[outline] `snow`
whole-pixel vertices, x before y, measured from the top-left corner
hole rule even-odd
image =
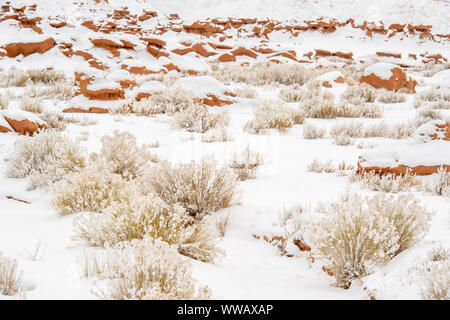
[[[201,76],[197,77],[186,77],[176,81],[174,84],[175,87],[180,87],[187,90],[192,91],[198,97],[205,97],[209,94],[213,94],[218,97],[223,95],[226,90],[226,86],[216,79],[210,76]]]
[[[371,74],[374,74],[380,78],[384,80],[389,80],[393,74],[391,69],[398,68],[398,66],[390,63],[376,63],[366,68],[366,69],[362,75],[367,76]]]
[[[360,155],[364,166],[433,165],[447,164],[450,157],[450,142],[429,139],[419,134],[435,133],[434,126],[444,122],[438,120],[422,125],[410,139],[354,138],[351,146],[337,146],[331,137],[313,140],[303,139],[304,125],[295,125],[284,132],[273,130],[257,135],[243,131],[244,124],[252,118],[256,106],[262,99],[278,99],[281,85],[256,86],[256,99],[233,97],[233,104],[221,107],[208,107],[209,112],[224,111],[229,115],[228,131],[234,140],[209,143],[202,142],[202,135],[174,128],[172,116],[163,114],[150,117],[112,114],[65,114],[69,119],[88,120],[91,124],[73,121],[68,123],[64,133],[77,140],[88,153],[100,151],[102,137],[116,130],[132,132],[136,137],[138,144],[158,142],[160,147],[151,149],[160,159],[176,163],[198,160],[213,155],[220,164],[228,164],[234,152],[242,152],[247,146],[264,156],[264,164],[259,168],[255,179],[239,182],[241,198],[239,204],[213,214],[230,214],[230,223],[224,237],[219,240],[220,247],[226,251],[226,256],[212,265],[192,260],[194,277],[211,288],[215,299],[366,299],[365,287],[375,290],[377,299],[419,299],[420,282],[407,270],[432,247],[450,245],[448,216],[450,205],[448,197],[417,191],[412,192],[422,203],[435,212],[430,230],[422,241],[405,251],[347,290],[333,286],[335,279],[322,272],[322,262],[313,263],[291,243],[287,249],[294,257],[283,256],[276,247],[252,235],[280,235],[279,216],[283,209],[300,203],[312,207],[334,200],[349,188],[363,195],[375,194],[350,182],[348,177],[340,174],[308,172],[307,167],[314,159],[324,161],[331,159],[336,166],[343,161],[356,167]],[[354,64],[380,62],[367,67],[364,74],[374,73],[383,79],[389,79],[398,63],[422,67],[421,59],[377,57],[375,51],[400,52],[404,58],[409,53],[439,53],[448,58],[448,40],[429,41],[418,36],[398,34],[390,38],[379,34],[368,37],[364,31],[347,26],[329,34],[311,31],[301,32],[297,38],[281,30],[274,30],[267,38],[245,37],[246,31],[229,30],[224,41],[195,34],[169,31],[160,34],[157,28],[168,23],[167,14],[178,13],[182,20],[170,22],[188,24],[198,19],[227,18],[272,18],[286,24],[305,25],[304,20],[321,18],[354,19],[357,25],[365,21],[383,21],[386,28],[392,23],[433,24],[432,33],[448,33],[450,1],[387,1],[352,0],[314,1],[276,0],[272,1],[242,0],[217,1],[193,0],[188,3],[177,0],[156,0],[102,1],[98,4],[91,0],[75,3],[64,0],[38,0],[36,13],[26,11],[28,17],[58,17],[72,26],[56,29],[41,24],[44,34],[40,35],[29,28],[21,28],[15,20],[0,21],[0,46],[14,42],[42,41],[51,36],[59,43],[71,43],[74,51],[81,50],[89,53],[106,66],[105,71],[94,68],[78,54],[68,59],[57,47],[45,53],[12,59],[0,57],[0,71],[52,68],[64,72],[70,84],[76,71],[93,78],[88,90],[113,89],[120,88],[119,81],[133,79],[142,84],[126,91],[127,100],[97,101],[79,95],[68,101],[45,97],[41,100],[45,108],[60,111],[71,106],[85,109],[95,107],[111,109],[132,101],[138,92],[152,93],[179,86],[201,97],[212,94],[225,99],[224,92],[242,88],[246,84],[222,82],[207,75],[216,56],[205,58],[192,53],[181,56],[171,52],[181,41],[222,43],[234,48],[262,46],[279,51],[295,50],[297,57],[319,48],[331,51],[353,52]],[[82,277],[76,261],[87,246],[72,242],[73,222],[78,214],[60,217],[52,204],[55,192],[51,187],[27,191],[28,178],[19,179],[7,177],[7,158],[20,136],[16,133],[0,134],[0,251],[17,259],[24,276],[21,284],[27,299],[99,299],[91,292],[93,282]],[[139,15],[145,10],[157,10],[159,16],[137,24],[144,30],[144,38],[156,37],[166,41],[168,57],[155,58],[146,51],[146,42],[135,35],[120,31],[107,34],[79,26],[82,22],[89,19],[99,23],[115,10],[125,6],[134,14]],[[360,120],[364,125],[377,123],[398,124],[415,118],[418,112],[413,105],[415,95],[409,95],[406,103],[384,104],[377,102],[385,111],[382,119],[307,119],[306,122],[329,130],[333,125]],[[26,88],[0,87],[0,94],[10,97],[9,109],[0,111],[0,125],[10,127],[2,116],[43,123],[39,116],[19,109]],[[339,71],[322,73],[332,67],[342,68],[346,62],[325,58],[314,60],[304,66],[316,68],[321,74],[315,80],[328,81],[339,88],[324,89],[335,93],[337,103],[347,84],[337,84],[332,81],[343,74]],[[418,82],[417,92],[439,87],[439,92],[448,93],[450,89],[450,70],[443,70],[428,78],[412,70]],[[121,67],[143,67],[157,73],[171,62],[184,71],[196,71],[200,76],[188,76],[184,72],[174,84],[168,74],[134,75]],[[123,39],[137,45],[133,50],[120,50],[120,57],[114,57],[109,51],[94,47],[89,39],[108,39],[119,45]],[[40,241],[45,252],[39,261],[31,261],[23,252],[34,248]],[[256,59],[245,56],[237,56],[237,63],[266,62],[269,56],[261,55]],[[13,8],[30,4],[24,0],[10,0]],[[418,178],[425,182],[437,181],[437,174]],[[440,110],[443,119],[450,119],[450,110]],[[127,27],[126,21],[114,20],[121,27]],[[280,61],[293,63],[288,58],[276,57]],[[14,298],[0,296],[0,300]],[[289,103],[295,108],[299,103]],[[220,54],[227,50],[217,49]]]

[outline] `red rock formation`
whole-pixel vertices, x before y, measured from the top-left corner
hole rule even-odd
[[[31,136],[38,132],[42,129],[47,128],[47,125],[45,123],[41,124],[28,120],[29,119],[18,120],[4,116],[4,118],[16,132],[20,133],[19,134]]]
[[[21,54],[25,56],[30,55],[34,53],[38,53],[42,54],[53,48],[55,46],[55,42],[53,38],[49,38],[41,42],[19,43],[10,43],[3,47],[7,51],[7,56],[11,58],[16,57]]]
[[[377,55],[383,57],[392,57],[401,59],[401,55],[400,53],[396,53],[382,52],[376,52]]]
[[[88,109],[84,109],[75,107],[71,107],[63,110],[64,113],[93,113],[102,114],[109,113],[109,110],[105,108],[93,107],[89,107]]]
[[[232,101],[219,99],[218,97],[213,94],[207,94],[207,98],[203,98],[202,102],[206,105],[211,106],[218,106],[229,105],[233,103]]]
[[[364,75],[360,78],[360,82],[368,84],[376,88],[384,88],[388,90],[395,91],[405,88],[409,90],[410,92],[415,93],[415,86],[417,83],[417,81],[410,79],[408,79],[405,71],[395,65],[385,64],[384,68],[385,67],[389,67],[392,74],[389,79],[383,79],[374,73],[370,73],[367,69]],[[378,63],[368,68],[377,68],[375,67],[383,63]]]
[[[407,166],[403,165],[400,165],[396,167],[362,167],[358,161],[358,166],[357,171],[358,173],[367,172],[374,172],[380,175],[385,175],[389,174],[396,175],[404,175],[408,173],[420,176],[428,175],[433,174],[438,172],[441,167],[446,170],[450,172],[450,165],[445,165],[423,166],[423,165],[412,167]]]

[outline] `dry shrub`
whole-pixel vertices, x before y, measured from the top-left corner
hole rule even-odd
[[[318,72],[312,68],[308,68],[297,63],[292,63],[280,64],[268,62],[258,62],[247,66],[243,66],[236,64],[224,64],[220,65],[212,72],[212,76],[218,79],[222,82],[242,82],[253,85],[277,85],[281,84],[286,85],[290,85],[294,84],[303,85],[309,80],[317,76]]]
[[[171,114],[185,110],[190,106],[196,103],[196,99],[193,93],[182,88],[172,87],[139,101],[133,101],[131,105],[127,104],[114,111],[116,113],[120,113],[127,109],[133,110],[137,115],[148,116],[163,113]]]
[[[3,74],[0,79],[4,87],[12,87],[10,86],[19,87],[23,87],[31,83],[40,83],[50,85],[61,81],[65,79],[65,77],[63,73],[53,70],[40,69],[32,70],[22,70],[10,69],[8,72]]]
[[[339,69],[339,70],[344,76],[345,80],[349,86],[356,86],[360,85],[360,79],[363,75],[363,70],[362,66],[354,65],[345,65],[344,67]]]
[[[17,178],[22,178],[30,176],[31,180],[29,188],[34,189],[40,186],[49,185],[60,180],[66,175],[72,172],[77,172],[85,166],[84,150],[74,141],[70,138],[58,132],[50,130],[47,130],[42,132],[34,137],[20,137],[16,142],[14,149],[7,158],[7,173],[8,177]]]
[[[442,247],[437,247],[432,249],[427,253],[427,257],[417,263],[407,271],[409,273],[417,276],[417,280],[421,283],[420,288],[420,295],[423,300],[450,300],[450,250]]]
[[[133,183],[123,180],[120,175],[112,173],[106,169],[95,166],[90,166],[79,172],[67,175],[65,179],[58,183],[54,190],[56,195],[52,202],[60,215],[66,215],[74,213],[87,211],[90,212],[102,212],[114,202],[122,202],[131,201],[133,194],[138,193]]]
[[[317,225],[313,240],[314,249],[320,258],[324,260],[328,269],[333,273],[337,280],[337,286],[348,288],[353,280],[363,277],[373,272],[376,266],[389,260],[401,252],[409,248],[422,239],[430,225],[431,213],[421,206],[418,200],[411,195],[401,195],[397,197],[387,196],[383,193],[365,199],[358,195],[348,193],[335,203],[330,204],[325,215]]]
[[[306,123],[303,129],[303,135],[304,139],[323,139],[325,136],[327,132],[326,128],[320,127],[310,123]]]
[[[9,98],[5,95],[0,94],[0,110],[3,110],[8,108],[9,102]]]
[[[407,96],[405,94],[397,92],[384,89],[380,89],[376,91],[377,95],[377,98],[380,102],[385,103],[391,104],[392,103],[402,103],[406,101],[407,100]]]
[[[327,91],[322,89],[321,86],[314,82],[310,82],[307,88],[304,96],[301,100],[300,107],[305,113],[306,117],[313,118],[333,119],[337,117],[339,113],[339,109],[334,103],[334,95]]]
[[[232,141],[233,137],[229,134],[226,126],[219,125],[209,130],[202,135],[202,142],[210,143],[217,142],[223,142]]]
[[[360,182],[364,188],[367,188],[373,191],[379,191],[389,193],[408,192],[415,188],[419,189],[421,186],[421,180],[412,174],[408,171],[405,175],[394,175],[390,174],[384,175],[380,175],[374,172],[375,171],[367,172],[364,171],[360,173],[355,173],[350,176],[350,182]]]
[[[157,157],[149,152],[149,146],[145,145],[145,144],[139,147],[136,142],[136,137],[132,134],[128,132],[121,132],[115,130],[112,136],[103,136],[101,139],[102,147],[99,154],[91,154],[91,160],[99,165],[104,167],[111,172],[119,175],[126,180],[131,180],[143,174],[148,168],[150,162],[157,162]]]
[[[339,146],[346,146],[353,145],[354,143],[354,141],[348,135],[342,134],[340,134],[333,137],[333,139],[334,143]]]
[[[380,122],[375,124],[367,125],[364,130],[364,135],[361,137],[369,138],[376,137],[380,137],[396,139],[404,139],[411,136],[420,124],[415,121],[409,121],[405,123],[393,124],[390,125],[384,122]]]
[[[438,176],[436,180],[436,181],[424,185],[423,187],[423,191],[432,193],[434,195],[442,196],[446,197],[450,196],[450,174],[448,171],[441,167],[438,171]]]
[[[358,105],[369,102],[370,103],[374,102],[376,98],[376,90],[369,85],[365,84],[361,84],[357,86],[352,86],[347,89],[341,96],[341,100],[345,103],[349,103],[353,104]]]
[[[4,256],[0,250],[0,295],[8,296],[12,296],[18,293],[20,289],[20,284],[22,273],[19,269],[17,262],[15,259]]]
[[[151,194],[144,196],[137,196],[128,201],[120,203],[114,203],[101,213],[87,213],[76,218],[74,222],[75,240],[80,240],[94,246],[108,247],[124,242],[147,237],[160,240],[172,245],[178,246],[180,253],[204,262],[212,262],[223,252],[217,247],[216,236],[212,221],[207,217],[200,222],[196,223],[189,217],[184,208],[179,205],[169,206],[158,197]]]
[[[183,206],[191,216],[201,220],[205,215],[219,209],[229,207],[235,204],[237,200],[237,181],[235,175],[226,167],[219,168],[215,159],[211,158],[205,158],[198,162],[191,161],[191,163],[173,165],[165,161],[153,167],[148,176],[143,181],[144,187],[147,186],[158,195],[167,203],[171,205],[179,204]]]
[[[234,90],[235,93],[238,97],[250,99],[254,99],[257,95],[256,89],[252,86],[246,85],[243,86],[238,88]]]
[[[99,295],[103,297],[118,300],[129,299],[150,300],[191,300],[210,299],[211,293],[208,287],[199,286],[192,276],[191,265],[186,259],[178,254],[177,249],[163,242],[147,238],[142,241],[132,241],[123,245],[119,248],[109,248],[104,250],[85,253],[79,260],[79,266],[83,274],[88,277],[92,277],[102,280],[106,280],[106,288],[99,288]]]
[[[446,101],[450,101],[450,94],[446,94],[442,93],[438,90],[433,88],[426,91],[421,92],[417,94],[415,99],[419,101],[433,102],[442,101],[440,100]]]
[[[282,100],[286,102],[299,102],[308,97],[307,89],[303,89],[295,85],[294,85],[286,87],[280,90],[279,95]]]
[[[28,84],[25,89],[25,95],[31,98],[37,98],[58,99],[66,101],[72,99],[72,92],[73,84],[67,83],[63,81],[58,81],[60,82],[56,82],[49,86],[44,88],[39,88],[32,83]]]
[[[352,118],[379,118],[383,117],[384,112],[383,108],[377,105],[372,104],[352,105],[348,105],[344,104],[337,107],[337,117]]]
[[[256,109],[254,109],[254,118],[245,124],[244,129],[251,133],[258,133],[263,130],[270,129],[276,129],[283,131],[291,127],[295,124],[302,124],[305,118],[302,110],[291,107],[280,101],[276,100],[265,100],[257,105]]]
[[[336,167],[335,167],[331,158],[326,161],[321,161],[315,158],[307,165],[307,172],[324,173],[322,172],[328,173],[332,173],[336,171]]]
[[[431,120],[435,120],[442,119],[443,117],[442,111],[429,108],[425,108],[420,110],[419,109],[417,122],[421,123],[425,123],[431,121]]]
[[[230,220],[231,215],[228,213],[219,215],[216,214],[214,222],[215,222],[216,229],[220,237],[224,237],[227,231]]]
[[[39,116],[42,120],[46,122],[48,128],[52,129],[56,131],[62,131],[66,129],[67,125],[67,124],[80,122],[77,118],[69,116],[61,112],[45,109]]]
[[[330,130],[330,135],[334,138],[336,138],[343,135],[352,138],[358,138],[363,136],[364,128],[363,124],[362,122],[358,122],[352,121],[353,122],[348,122],[338,123],[332,126]]]
[[[249,179],[256,179],[256,172],[258,167],[263,164],[264,160],[262,155],[256,152],[250,150],[249,146],[248,146],[242,153],[238,154],[239,153],[234,153],[230,166],[230,167],[236,174],[239,180],[243,181]]]
[[[42,113],[43,109],[41,100],[37,98],[25,98],[21,101],[20,108],[25,111],[38,114]]]
[[[207,107],[202,104],[198,103],[193,103],[185,109],[175,114],[174,119],[175,122],[178,127],[185,129],[190,132],[194,132],[203,133],[217,126],[226,126],[228,123],[228,117],[227,113],[213,113],[209,112]]]

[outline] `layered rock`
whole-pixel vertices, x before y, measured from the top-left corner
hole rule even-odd
[[[406,72],[398,66],[393,64],[380,62],[381,63],[376,63],[370,66],[364,71],[363,75],[360,79],[360,82],[367,83],[372,86],[376,88],[382,88],[393,91],[397,91],[403,88],[412,93],[415,93],[415,88],[417,81],[408,78]]]
[[[14,131],[22,135],[26,135],[31,136],[43,129],[47,128],[47,124],[41,119],[39,117],[32,113],[17,109],[8,109],[6,110],[0,111],[0,132],[5,133]]]
[[[450,124],[440,120],[436,120],[425,124],[417,129],[412,138],[407,141],[398,141],[386,144],[380,145],[368,151],[360,156],[358,162],[358,172],[369,172],[373,171],[382,175],[388,174],[403,175],[409,172],[416,175],[427,175],[437,173],[441,167],[450,171]]]

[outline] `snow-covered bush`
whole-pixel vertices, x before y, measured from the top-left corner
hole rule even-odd
[[[25,96],[32,98],[44,98],[51,99],[70,100],[72,96],[72,92],[73,84],[64,82],[65,81],[54,82],[52,85],[43,88],[39,87],[32,83],[27,84],[25,91]]]
[[[303,135],[304,139],[321,139],[325,137],[327,131],[326,128],[317,126],[311,123],[306,123],[304,127],[303,128]]]
[[[359,105],[367,102],[371,103],[375,101],[376,97],[376,93],[375,89],[370,86],[366,84],[361,84],[357,86],[352,86],[347,89],[341,96],[341,100],[346,103],[350,103],[352,104]]]
[[[131,104],[131,108],[135,113],[139,115],[148,116],[156,114],[163,113],[171,114],[182,111],[186,109],[190,106],[196,103],[196,99],[193,93],[182,88],[175,87],[171,87],[153,95],[147,98],[142,99],[139,101],[135,101]]]
[[[425,108],[418,111],[418,117],[417,121],[421,123],[425,123],[432,120],[442,119],[443,117],[443,115],[441,111],[439,110],[429,108]]]
[[[234,90],[235,93],[238,97],[250,99],[254,99],[257,95],[257,93],[254,87],[249,85],[244,85]]]
[[[254,118],[245,124],[245,130],[251,133],[258,133],[263,130],[268,129],[277,129],[281,131],[291,127],[295,124],[302,124],[305,118],[302,110],[291,107],[280,101],[276,100],[265,100],[258,104],[254,112]]]
[[[148,238],[143,240],[134,241],[124,244],[118,248],[112,248],[96,251],[86,252],[79,260],[79,266],[82,273],[87,277],[106,280],[107,286],[99,289],[99,293],[102,297],[118,300],[129,299],[173,300],[178,299],[191,300],[210,299],[211,293],[207,286],[199,286],[192,276],[191,265],[187,259],[179,255],[176,248],[161,241]]]
[[[378,100],[383,103],[389,103],[387,104],[394,103],[402,103],[406,101],[407,100],[407,96],[405,94],[397,92],[384,89],[380,89],[376,91],[377,97]]]
[[[421,180],[414,175],[408,172],[404,175],[394,175],[390,174],[384,175],[380,175],[372,171],[368,173],[364,171],[360,173],[356,173],[352,174],[349,178],[351,182],[360,182],[364,188],[367,188],[373,191],[379,191],[389,193],[407,192],[412,191],[413,188],[421,188]]]
[[[336,167],[333,164],[332,159],[328,159],[327,161],[321,161],[317,159],[313,159],[307,166],[307,172],[324,173],[322,172],[328,173],[332,173],[336,171]]]
[[[242,153],[238,154],[239,153],[234,153],[233,157],[230,164],[230,168],[236,173],[239,180],[243,181],[248,179],[252,179],[256,178],[256,172],[258,167],[263,164],[264,160],[262,155],[256,152],[250,150],[248,146]]]
[[[350,105],[345,104],[343,105],[337,106],[338,112],[337,117],[354,118],[362,117],[363,118],[379,118],[383,117],[383,112],[384,114],[383,108],[377,105],[372,104]]]
[[[436,180],[430,183],[428,183],[423,185],[423,191],[432,193],[433,195],[444,196],[450,196],[450,172],[441,167],[438,171],[438,176]]]
[[[212,158],[205,158],[198,162],[191,161],[191,163],[173,165],[168,162],[162,162],[151,169],[149,173],[143,180],[144,188],[147,186],[163,199],[168,204],[173,205],[178,203],[184,207],[190,215],[198,219],[203,218],[206,214],[234,205],[237,199],[237,181],[235,175],[229,168],[223,167],[218,167],[216,160]]]
[[[279,95],[282,100],[286,102],[299,102],[304,99],[307,95],[307,91],[297,86],[289,86],[280,90]]]
[[[381,137],[395,139],[404,139],[411,136],[416,129],[420,124],[415,121],[409,121],[405,123],[392,124],[388,124],[385,122],[381,122],[367,125],[362,132],[364,133],[363,137],[367,138],[376,137]]]
[[[157,158],[149,152],[149,147],[146,145],[138,146],[134,135],[128,132],[120,132],[115,130],[112,136],[103,136],[101,139],[102,147],[99,154],[91,154],[91,161],[102,163],[100,165],[104,166],[111,172],[120,175],[127,180],[131,180],[143,174],[148,168],[150,162],[154,162]]]
[[[344,136],[352,138],[358,138],[363,136],[364,131],[364,127],[362,122],[357,122],[353,121],[351,122],[346,122],[338,123],[332,126],[330,130],[330,135],[335,139],[339,137],[340,136]]]
[[[211,262],[222,253],[216,242],[217,234],[213,231],[212,220],[206,218],[197,223],[193,223],[192,218],[188,216],[184,208],[179,205],[169,206],[155,195],[149,194],[145,196],[137,196],[126,202],[114,203],[101,213],[86,213],[74,219],[74,239],[86,242],[90,245],[106,247],[113,246],[121,242],[148,237],[161,240],[171,245],[179,246],[180,253],[205,262]]]
[[[420,295],[423,300],[450,300],[450,251],[448,248],[436,247],[430,250],[427,254],[427,256],[416,263],[408,270],[408,273],[413,275],[418,283],[420,283]]]
[[[14,150],[7,156],[7,176],[15,178],[22,178],[30,176],[31,180],[30,188],[33,189],[43,185],[48,185],[60,180],[69,173],[78,171],[85,166],[85,159],[83,150],[80,145],[68,137],[58,132],[50,130],[47,130],[42,132],[34,137],[20,137],[16,142]]]
[[[322,89],[320,86],[313,82],[309,83],[305,94],[300,103],[300,109],[302,109],[307,117],[314,118],[333,119],[337,117],[339,113],[339,109],[334,103],[334,95],[327,91]]]
[[[333,137],[333,143],[339,146],[346,146],[353,145],[354,143],[354,142],[351,138],[351,137],[345,134],[340,134]]]
[[[50,85],[65,79],[65,77],[63,73],[53,70],[40,69],[32,70],[18,70],[13,68],[6,72],[0,77],[0,81],[2,82],[4,87],[9,87],[13,86],[18,87],[23,87],[31,83],[41,83],[45,84]]]
[[[309,80],[316,77],[318,74],[316,70],[312,68],[308,68],[298,63],[292,63],[280,64],[268,62],[259,62],[246,66],[242,66],[238,64],[227,64],[219,65],[217,69],[212,72],[212,76],[225,83],[232,81],[235,82],[242,82],[254,85],[277,85],[279,84],[290,85],[294,84],[303,85]]]
[[[62,131],[66,129],[68,123],[72,122],[76,122],[76,120],[70,118],[65,115],[64,113],[45,109],[39,116],[42,120],[46,122],[48,128],[53,129],[57,131]]]
[[[18,267],[17,261],[15,259],[4,256],[0,250],[0,295],[11,296],[15,295],[19,291],[20,287],[20,283],[22,274]]]
[[[220,125],[209,130],[202,135],[202,142],[210,143],[217,142],[223,142],[232,141],[233,137],[229,134],[226,126]]]
[[[328,269],[333,273],[337,280],[337,285],[345,288],[349,287],[353,279],[361,278],[373,272],[376,265],[387,261],[404,250],[410,247],[419,241],[429,229],[431,214],[411,195],[401,195],[397,197],[387,196],[383,193],[365,199],[356,194],[347,193],[336,202],[330,204],[325,215],[317,224],[313,239],[314,249],[320,258],[324,260]]]
[[[20,107],[21,109],[26,111],[28,112],[40,114],[43,110],[41,102],[41,100],[37,98],[24,98],[21,102]]]
[[[123,180],[121,176],[110,172],[109,170],[95,166],[89,166],[79,172],[70,174],[56,185],[55,190],[56,195],[53,202],[60,215],[66,215],[74,213],[87,211],[92,212],[102,212],[114,202],[124,202],[132,200],[132,195],[138,193],[133,183]]]
[[[226,126],[228,123],[228,115],[225,113],[212,113],[208,111],[208,107],[202,104],[198,103],[193,103],[185,109],[175,114],[174,119],[175,122],[178,127],[185,129],[190,132],[194,132],[203,133],[217,126]]]
[[[7,108],[9,104],[9,100],[7,96],[5,95],[0,94],[0,110],[2,110],[7,109]]]

